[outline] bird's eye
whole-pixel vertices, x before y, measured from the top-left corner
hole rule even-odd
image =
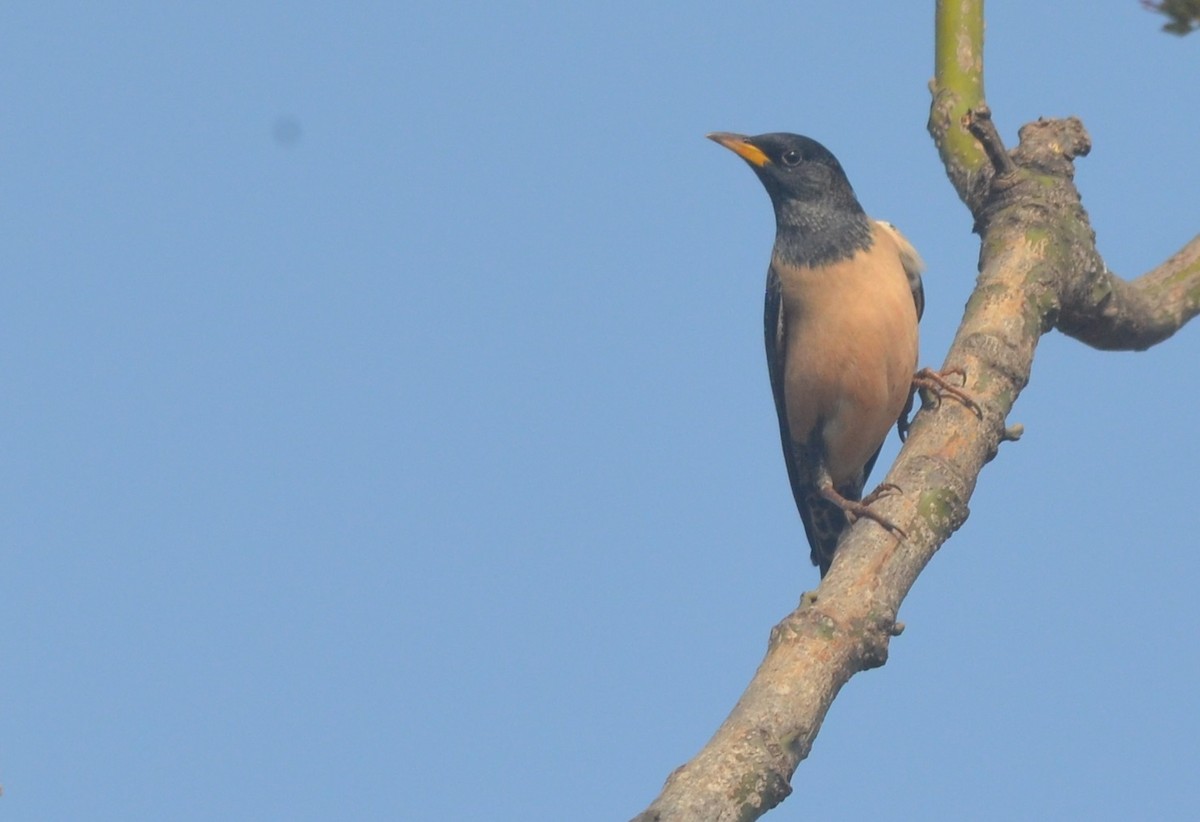
[[[801,155],[797,150],[792,149],[786,151],[782,154],[781,159],[784,165],[789,167],[798,165],[802,159]]]

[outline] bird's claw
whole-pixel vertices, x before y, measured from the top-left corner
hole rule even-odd
[[[886,482],[881,484],[861,500],[861,505],[868,506],[882,498],[896,494],[903,493],[902,489],[893,483]]]
[[[939,372],[927,367],[915,373],[913,379],[913,386],[922,391],[922,398],[923,402],[929,397],[933,398],[932,407],[937,407],[945,396],[952,397],[958,401],[978,418],[982,418],[983,414],[981,406],[963,389],[948,382],[947,377],[951,375],[959,376],[965,385],[966,375],[962,368],[955,367]]]
[[[870,509],[869,505],[884,496],[900,492],[898,487],[890,483],[885,483],[861,501],[847,499],[830,486],[821,487],[820,492],[822,497],[837,506],[853,521],[859,518],[866,518],[875,522],[889,532],[894,534],[903,539],[907,539],[907,534],[890,520]]]

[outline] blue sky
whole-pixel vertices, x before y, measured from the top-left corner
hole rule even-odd
[[[769,630],[817,580],[787,488],[761,349],[761,297],[773,222],[766,195],[743,163],[702,137],[710,130],[806,132],[838,154],[868,212],[899,224],[928,261],[921,360],[940,365],[972,285],[978,245],[925,132],[932,47],[930,4],[653,4],[409,3],[7,4],[0,12],[0,214],[4,224],[0,346],[3,507],[0,588],[0,811],[8,820],[628,819],[723,720],[761,658]],[[1027,432],[985,469],[965,527],[933,561],[906,601],[888,666],[855,678],[841,694],[777,819],[1189,818],[1200,801],[1200,667],[1195,649],[1197,332],[1192,326],[1146,354],[1101,354],[1051,334],[1012,416]],[[1200,230],[1200,117],[1191,93],[1200,38],[1170,38],[1137,2],[1017,2],[990,8],[987,91],[1004,136],[1036,116],[1081,115],[1096,145],[1077,175],[1109,266],[1129,276],[1153,267]]]

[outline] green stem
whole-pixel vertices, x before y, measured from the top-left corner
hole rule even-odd
[[[984,0],[937,0],[935,21],[935,77],[931,89],[933,93],[929,128],[953,182],[961,195],[970,178],[987,163],[987,158],[979,144],[963,125],[963,115],[984,105],[983,69],[984,17]]]
[[[935,24],[935,81],[940,88],[955,92],[967,106],[977,105],[983,101],[983,51],[984,31],[983,0],[939,0],[936,7]]]

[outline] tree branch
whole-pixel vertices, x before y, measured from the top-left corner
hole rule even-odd
[[[1005,151],[985,105],[963,117],[963,125],[977,138],[993,169],[985,179],[989,185],[972,190],[965,199],[975,215],[987,255],[990,237],[984,227],[1000,209],[1007,209],[1030,229],[1024,239],[1041,244],[1041,276],[1049,279],[1052,292],[1044,319],[1065,334],[1102,350],[1143,350],[1168,338],[1200,312],[1200,235],[1192,240],[1166,262],[1131,283],[1111,273],[1095,247],[1095,238],[1073,182],[1074,158],[1088,154],[1091,141],[1078,119],[1040,120],[1020,129],[1020,144],[1011,156]]]
[[[900,605],[925,565],[968,516],[968,504],[983,466],[996,455],[1001,442],[1017,439],[1020,427],[1006,427],[1006,417],[1029,378],[1037,342],[1053,326],[1098,348],[1140,348],[1163,339],[1200,311],[1200,236],[1177,255],[1132,284],[1111,275],[1095,248],[1094,236],[1074,182],[1074,160],[1090,150],[1089,137],[1078,119],[1040,120],[1021,129],[1018,148],[1006,151],[982,95],[982,0],[939,0],[937,7],[936,60],[929,128],[953,185],[974,216],[981,243],[978,281],[942,370],[959,369],[967,376],[965,387],[983,411],[977,416],[952,400],[920,412],[894,466],[883,480],[903,490],[875,503],[880,514],[904,530],[902,541],[869,520],[859,520],[841,541],[831,569],[818,588],[772,630],[766,657],[731,713],[700,753],[669,776],[661,794],[634,822],[715,820],[745,822],[756,819],[789,796],[792,773],[808,754],[834,697],[853,674],[885,664]]]
[[[1168,338],[1200,312],[1200,236],[1197,236],[1163,264],[1131,282],[1119,278],[1105,268],[1073,283],[1070,300],[1065,303],[1057,325],[1061,331],[1093,347],[1104,350],[1143,350]]]
[[[1143,7],[1167,16],[1170,20],[1162,26],[1164,31],[1182,36],[1200,28],[1200,0],[1142,0]]]

